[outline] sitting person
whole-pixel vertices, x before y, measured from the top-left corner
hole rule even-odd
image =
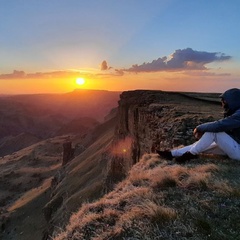
[[[155,151],[162,157],[169,160],[175,158],[176,162],[183,163],[189,160],[197,158],[199,153],[209,153],[213,154],[226,155],[230,158],[237,160],[240,160],[240,89],[234,88],[228,90],[221,95],[222,106],[224,109],[224,118],[217,121],[205,123],[198,126],[194,129],[194,133],[195,137],[199,140],[193,144],[179,149],[161,151],[157,150]]]

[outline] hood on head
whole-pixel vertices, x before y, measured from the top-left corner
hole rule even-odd
[[[229,110],[233,111],[233,112],[240,108],[240,89],[235,88],[231,88],[233,89],[230,89],[226,91],[222,94],[221,93],[220,98],[223,98],[227,103]]]

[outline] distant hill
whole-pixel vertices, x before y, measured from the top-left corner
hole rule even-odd
[[[99,121],[103,121],[105,117],[112,109],[117,107],[117,103],[119,99],[119,92],[112,92],[100,90],[76,90],[72,92],[64,94],[42,94],[24,95],[0,96],[0,157],[6,152],[11,153],[10,148],[6,151],[4,147],[11,144],[9,139],[12,139],[14,145],[14,138],[22,134],[30,134],[40,139],[44,139],[62,134],[74,133],[75,134],[84,134],[89,130],[96,126]],[[20,144],[19,147],[13,148],[11,150],[19,150]],[[25,137],[25,143],[31,143],[31,140],[27,141]],[[5,138],[8,142],[4,143]]]
[[[99,124],[99,122],[92,118],[85,117],[83,118],[75,119],[67,123],[60,128],[55,134],[56,135],[61,135],[70,134],[68,133],[74,134],[78,133],[82,135],[86,134],[92,129]]]
[[[115,92],[103,90],[91,90],[77,89],[75,91],[63,94],[45,94],[23,95],[17,95],[9,97],[8,96],[8,100],[22,104],[28,112],[37,115],[46,113],[59,114],[69,119],[73,119],[83,117],[90,117],[95,119],[101,122],[111,109],[117,106],[117,103],[119,99],[120,92]]]

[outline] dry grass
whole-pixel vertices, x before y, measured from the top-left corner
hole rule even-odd
[[[143,156],[142,160],[132,168],[127,178],[116,186],[115,189],[96,202],[83,204],[79,211],[72,215],[69,224],[63,232],[55,234],[54,240],[78,239],[105,240],[110,239],[114,240],[127,239],[141,240],[145,239],[194,239],[198,240],[207,239],[239,239],[240,227],[239,207],[240,205],[240,193],[239,189],[240,183],[240,172],[236,167],[240,167],[240,163],[230,162],[233,160],[214,160],[210,162],[206,159],[195,161],[184,166],[180,166],[164,160],[160,159],[155,155],[148,154]]]

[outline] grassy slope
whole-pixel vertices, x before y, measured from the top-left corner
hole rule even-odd
[[[224,240],[239,239],[240,227],[240,218],[239,214],[240,200],[240,162],[229,159],[212,159],[207,156],[203,156],[199,159],[184,165],[179,165],[172,162],[161,159],[155,154],[149,154],[143,156],[140,162],[135,165],[130,172],[128,178],[122,182],[118,184],[114,190],[94,203],[85,203],[80,210],[71,216],[70,222],[66,229],[58,236],[53,240],[80,239],[92,239],[96,240],[111,239],[117,240],[124,239],[207,239],[220,239]]]
[[[2,227],[2,232],[0,232],[0,239],[19,239],[17,240],[31,239],[40,240],[42,232],[47,226],[46,222],[42,213],[42,209],[48,200],[50,193],[49,189],[51,184],[52,177],[61,166],[62,152],[62,142],[64,141],[64,137],[57,137],[43,141],[42,141],[5,157],[1,159],[0,164],[1,171],[0,172],[0,223]]]
[[[16,239],[20,240],[31,239],[42,239],[43,232],[47,229],[49,225],[44,218],[43,211],[44,207],[49,206],[54,208],[51,209],[54,223],[55,218],[57,222],[56,226],[59,226],[59,222],[64,225],[68,219],[69,215],[78,208],[83,201],[96,199],[103,195],[104,181],[104,177],[106,173],[107,160],[102,157],[102,153],[112,140],[116,119],[112,119],[97,127],[84,144],[88,147],[82,154],[78,156],[63,169],[61,168],[62,154],[62,144],[69,136],[62,136],[40,142],[5,157],[1,159],[0,164],[1,169],[0,176],[0,189],[1,193],[0,198],[0,225],[2,228],[0,235],[0,239]],[[53,193],[51,187],[51,180],[56,173],[57,177],[65,168],[67,177],[58,186]],[[56,201],[58,204],[59,196],[65,199],[58,212],[55,208]],[[81,137],[73,140],[74,144],[83,141]],[[51,197],[52,201],[48,203]]]
[[[51,209],[52,213],[52,222],[59,226],[59,223],[66,225],[72,212],[76,211],[83,202],[95,200],[102,196],[105,186],[104,184],[107,172],[106,168],[109,160],[104,158],[104,151],[108,148],[111,143],[114,133],[116,119],[112,119],[98,127],[94,132],[92,136],[92,144],[81,154],[72,160],[66,167],[65,177],[62,180],[52,194],[52,199],[45,207],[45,209]],[[57,206],[59,201],[62,201],[61,206]]]

